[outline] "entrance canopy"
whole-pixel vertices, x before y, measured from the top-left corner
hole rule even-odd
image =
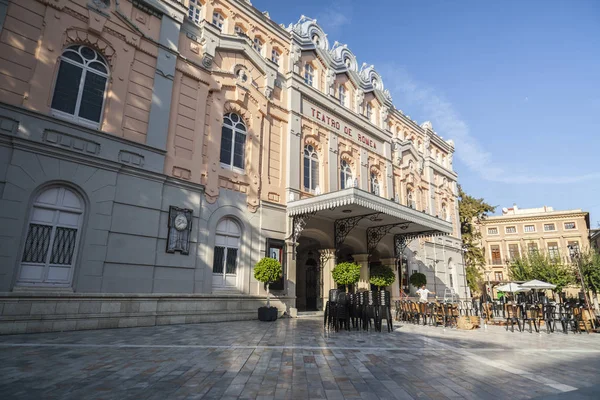
[[[395,234],[394,241],[397,255],[401,254],[403,248],[409,240],[420,237],[428,237],[452,234],[452,224],[442,219],[383,198],[356,188],[346,189],[288,203],[287,213],[289,217],[293,218],[293,229],[292,236],[295,242],[310,218],[315,218],[333,221],[334,244],[337,251],[340,247],[348,234],[355,228],[366,230],[367,253],[371,254],[381,239],[388,234]]]

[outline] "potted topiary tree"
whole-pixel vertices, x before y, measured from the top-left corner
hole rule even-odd
[[[411,275],[409,279],[409,283],[413,286],[419,288],[422,286],[427,284],[427,280],[425,275],[422,273],[416,272]]]
[[[282,267],[279,261],[275,259],[267,257],[263,257],[255,266],[254,271],[254,278],[263,283],[266,284],[267,296],[267,303],[266,307],[260,307],[258,310],[258,319],[261,321],[275,321],[277,318],[278,308],[270,306],[270,299],[269,284],[278,280],[282,275]]]
[[[381,292],[381,288],[389,286],[394,282],[396,278],[394,272],[390,267],[381,265],[376,265],[371,268],[370,279],[370,283],[377,287]]]
[[[349,262],[343,262],[336,265],[332,271],[332,277],[335,282],[339,285],[344,285],[346,288],[346,292],[348,292],[348,285],[353,285],[357,283],[360,277],[360,270],[361,266],[357,264]]]

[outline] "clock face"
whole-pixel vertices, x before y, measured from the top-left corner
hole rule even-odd
[[[175,218],[174,223],[175,228],[179,231],[181,231],[187,228],[188,224],[188,221],[184,214],[180,214]]]

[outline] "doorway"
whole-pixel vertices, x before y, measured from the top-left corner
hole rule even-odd
[[[305,278],[306,292],[305,290],[306,302],[306,311],[317,311],[318,286],[319,281],[318,276],[318,271],[317,262],[313,258],[309,258],[306,262]]]

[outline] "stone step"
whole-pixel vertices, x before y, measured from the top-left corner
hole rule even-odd
[[[299,311],[297,314],[297,318],[307,318],[322,317],[324,316],[324,312],[322,311]]]

